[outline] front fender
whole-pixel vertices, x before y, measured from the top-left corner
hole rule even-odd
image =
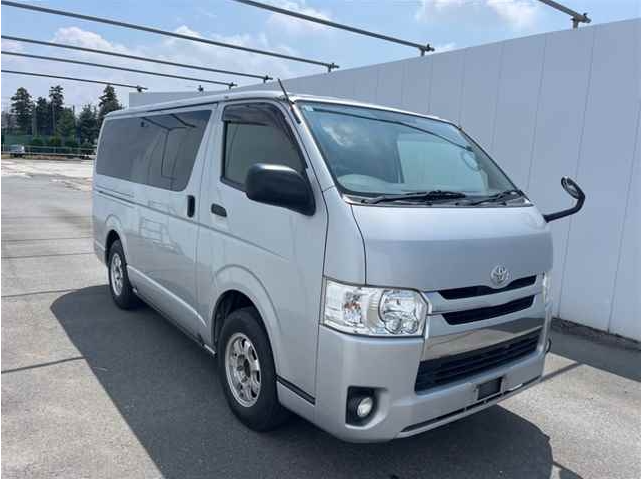
[[[235,290],[247,296],[256,307],[263,321],[271,346],[277,373],[286,374],[282,360],[281,327],[272,301],[268,292],[258,277],[247,269],[239,265],[229,265],[216,274],[214,280],[215,289],[217,294],[211,294],[212,299],[209,305],[209,317],[212,321],[208,330],[210,343],[213,343],[214,314],[220,298],[227,292]]]

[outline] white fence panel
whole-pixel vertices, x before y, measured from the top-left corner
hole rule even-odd
[[[530,169],[542,74],[545,37],[536,36],[504,43],[503,48],[495,122],[492,141],[486,145],[488,150],[520,188],[527,190]]]
[[[560,304],[560,316],[565,317],[580,317],[582,323],[601,329],[608,329],[623,229],[624,217],[632,171],[632,161],[636,138],[639,103],[637,93],[636,65],[631,60],[635,58],[635,27],[632,22],[621,24],[600,25],[593,29],[595,35],[592,65],[582,139],[577,180],[590,195],[590,205],[579,215],[572,217],[570,224],[569,248]]]

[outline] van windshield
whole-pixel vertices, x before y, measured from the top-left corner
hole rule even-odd
[[[409,199],[413,193],[445,193],[452,198],[475,197],[491,197],[516,190],[514,185],[488,156],[463,132],[447,122],[406,114],[368,108],[316,102],[298,101],[300,109],[340,189],[345,193],[366,198],[384,195],[407,195]]]

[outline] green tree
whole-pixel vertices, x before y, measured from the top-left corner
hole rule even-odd
[[[62,113],[64,106],[64,102],[63,87],[59,85],[55,86],[52,86],[49,91],[49,95],[50,101],[49,105],[51,112],[51,121],[50,123],[52,127],[51,133],[55,132],[58,121]]]
[[[109,113],[113,111],[119,110],[123,108],[119,102],[116,93],[112,85],[107,85],[99,99],[98,124],[99,128],[101,126],[105,116]]]
[[[49,138],[47,142],[47,145],[53,147],[59,147],[62,145],[62,141],[60,137],[57,136],[53,136]]]
[[[17,125],[20,131],[25,134],[31,133],[32,125],[33,102],[30,94],[25,88],[21,87],[16,90],[15,95],[11,97],[12,102],[11,109],[12,112],[15,116]]]
[[[34,114],[35,118],[36,130],[33,134],[44,135],[50,135],[53,133],[51,129],[52,122],[51,115],[51,107],[49,103],[45,97],[38,97],[35,104]]]
[[[93,144],[98,135],[98,121],[96,108],[90,104],[87,104],[83,106],[77,120],[77,135],[81,143],[86,143]]]
[[[1,111],[1,118],[0,123],[2,126],[2,131],[3,135],[6,133],[13,133],[16,127],[15,115],[8,111]]]
[[[76,126],[76,121],[75,116],[71,108],[63,108],[58,119],[56,126],[56,134],[63,138],[72,138],[75,136]]]
[[[44,146],[44,142],[42,138],[38,137],[34,137],[30,142],[30,146],[35,146],[40,147]]]

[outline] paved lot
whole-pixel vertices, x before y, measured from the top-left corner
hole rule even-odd
[[[148,308],[126,313],[113,306],[106,285],[106,272],[91,252],[89,164],[2,163],[2,477],[106,477],[184,477],[399,478],[423,477],[588,478],[641,478],[641,353],[555,332],[544,383],[493,408],[420,436],[385,444],[355,445],[340,442],[299,418],[282,429],[264,436],[243,428],[227,409],[211,357]]]

